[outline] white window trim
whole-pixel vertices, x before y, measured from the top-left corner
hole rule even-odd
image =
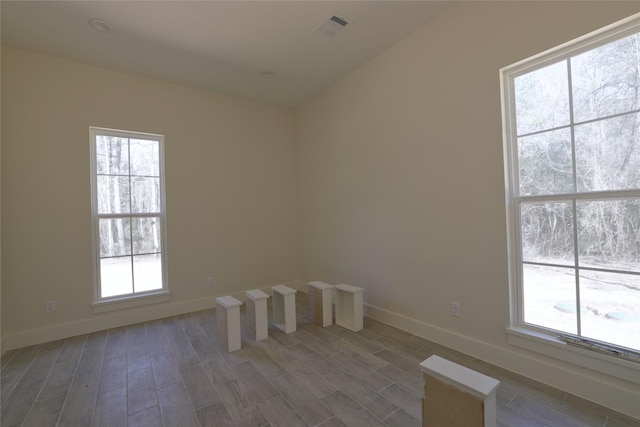
[[[640,384],[640,364],[616,358],[568,345],[557,338],[548,330],[525,324],[522,318],[523,304],[520,285],[521,269],[519,252],[520,236],[516,234],[517,217],[512,189],[518,188],[519,183],[516,158],[511,142],[516,136],[515,121],[514,91],[513,82],[515,77],[541,67],[545,64],[560,61],[583,52],[591,50],[615,40],[640,31],[640,12],[627,18],[500,70],[501,100],[502,113],[505,186],[508,263],[510,314],[510,327],[506,328],[508,342],[512,345],[532,351],[634,383]]]
[[[171,294],[168,287],[166,220],[165,183],[164,146],[164,135],[112,129],[91,126],[90,131],[90,156],[91,202],[92,244],[93,266],[93,301],[91,305],[93,314],[116,310],[169,301]],[[97,200],[96,153],[95,139],[97,135],[106,135],[119,137],[149,139],[159,141],[159,147],[160,201],[161,212],[159,214],[161,225],[160,229],[162,241],[161,263],[162,267],[162,289],[132,294],[100,298],[100,266],[98,214]]]

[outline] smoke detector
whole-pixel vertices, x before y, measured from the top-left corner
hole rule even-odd
[[[351,20],[343,16],[337,14],[333,14],[318,27],[317,31],[330,36],[335,36],[351,24]]]

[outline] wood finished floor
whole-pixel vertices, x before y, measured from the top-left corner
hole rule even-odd
[[[247,332],[245,312],[241,316],[243,324],[242,350],[225,354],[216,339],[216,321],[213,309],[94,333],[9,351],[1,358],[1,426],[137,426],[367,426],[391,426],[408,427],[421,425],[421,378],[418,364],[431,355],[436,354],[499,379],[497,418],[499,426],[588,426],[607,427],[640,426],[640,422],[539,384],[376,321],[365,318],[365,330],[354,333],[334,325],[324,329],[309,322],[306,294],[297,293],[298,332],[287,335],[270,326],[270,339],[256,343]]]

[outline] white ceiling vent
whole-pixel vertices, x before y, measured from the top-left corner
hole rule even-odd
[[[336,35],[346,28],[347,26],[351,24],[351,20],[341,15],[334,14],[331,16],[319,26],[317,30],[322,33],[332,36]]]

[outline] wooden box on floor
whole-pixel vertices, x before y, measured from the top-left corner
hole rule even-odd
[[[246,301],[246,309],[248,320],[249,328],[254,332],[256,341],[260,341],[268,338],[268,326],[267,303],[269,295],[258,289],[245,291]]]
[[[283,285],[272,286],[272,299],[273,325],[287,334],[295,332],[297,328],[296,319],[296,313],[295,298],[296,290]]]
[[[423,427],[496,427],[496,392],[500,382],[487,376],[434,355],[423,361],[420,365],[423,375],[423,392],[422,423]]]
[[[230,296],[216,298],[216,312],[217,334],[219,342],[227,352],[231,352],[241,349],[240,308],[242,302]]]
[[[363,329],[363,296],[364,288],[357,287],[345,284],[340,284],[335,286],[336,292],[336,299],[335,303],[336,307],[335,322],[338,325],[355,332],[359,331]]]
[[[316,324],[323,327],[329,326],[333,323],[332,302],[332,293],[334,286],[318,281],[313,281],[308,283],[309,314],[312,321]]]

